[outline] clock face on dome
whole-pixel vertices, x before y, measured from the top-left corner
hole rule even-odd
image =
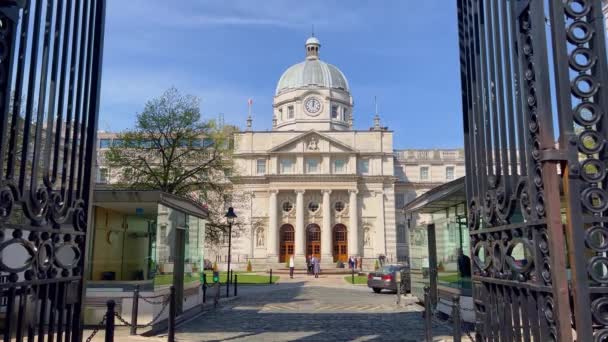
[[[313,115],[317,115],[320,113],[321,109],[322,106],[320,101],[315,97],[310,97],[305,100],[304,105],[305,109],[307,113]]]

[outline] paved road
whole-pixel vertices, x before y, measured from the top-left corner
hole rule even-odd
[[[222,308],[199,317],[178,327],[177,334],[178,341],[422,341],[424,334],[424,326],[419,306],[413,305],[405,307],[395,305],[395,294],[374,294],[365,287],[345,286],[336,286],[330,282],[326,284],[322,281],[315,283],[311,281],[293,282],[258,288],[243,288],[237,301],[225,304]],[[449,330],[444,326],[434,326],[436,340],[449,340]]]

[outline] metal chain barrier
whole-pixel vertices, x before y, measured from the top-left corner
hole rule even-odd
[[[96,326],[95,327],[89,336],[86,340],[86,342],[91,342],[94,337],[98,332],[101,329],[105,327],[105,323],[107,316],[108,315],[104,315],[102,319],[98,325]]]
[[[164,295],[159,295],[155,296],[151,296],[145,297],[139,296],[138,298],[142,300],[147,303],[154,305],[158,305],[159,304],[164,305],[168,300],[168,296]],[[159,298],[162,297],[164,298],[160,301],[153,301],[149,299],[155,298]]]
[[[152,325],[157,321],[166,309],[167,308],[170,301],[169,298],[171,297],[167,297],[164,301],[159,303],[163,305],[163,306],[159,312],[149,323],[141,325],[136,325],[137,329],[150,327]],[[130,327],[133,325],[127,321],[117,312],[115,312],[115,317],[126,326]],[[143,297],[139,297],[142,298],[143,300]],[[155,296],[158,297],[160,296]]]

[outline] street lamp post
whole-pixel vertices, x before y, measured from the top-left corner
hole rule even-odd
[[[226,285],[227,291],[227,298],[229,294],[230,276],[231,252],[231,246],[232,226],[236,217],[238,216],[234,213],[234,211],[233,207],[229,207],[227,212],[225,215],[229,228],[228,254],[227,269],[227,282],[226,280],[227,287]]]

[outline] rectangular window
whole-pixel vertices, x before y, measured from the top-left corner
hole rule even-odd
[[[111,145],[111,139],[100,139],[100,148],[109,148]]]
[[[333,119],[338,119],[338,106],[332,106],[331,113],[332,120]]]
[[[407,232],[406,225],[404,224],[398,224],[397,227],[397,243],[406,243],[406,236]]]
[[[293,119],[295,116],[294,111],[294,107],[292,106],[288,106],[288,115],[287,119]]]
[[[367,159],[362,159],[364,160],[360,160],[359,169],[360,167],[360,173],[363,174],[369,174],[369,160]]]
[[[429,168],[427,167],[421,167],[420,170],[420,180],[428,180],[429,178]]]
[[[454,178],[454,167],[446,167],[446,180],[453,180]]]
[[[100,168],[99,171],[99,183],[104,184],[108,183],[109,170],[106,168]]]
[[[256,172],[258,175],[262,175],[266,173],[266,160],[264,159],[258,159],[257,161]]]
[[[123,147],[124,145],[124,140],[120,139],[114,139],[112,143],[113,146],[116,147]]]
[[[284,120],[283,115],[283,110],[281,107],[278,111],[278,120]]]
[[[293,166],[294,163],[292,159],[286,159],[281,159],[280,166],[281,170],[279,171],[283,174],[293,173],[291,172],[293,172],[294,164]]]
[[[334,160],[334,173],[345,173],[346,168],[345,165],[345,161],[342,159],[338,159]]]
[[[309,173],[318,173],[319,171],[319,160],[315,158],[311,158],[306,160],[306,172]]]

